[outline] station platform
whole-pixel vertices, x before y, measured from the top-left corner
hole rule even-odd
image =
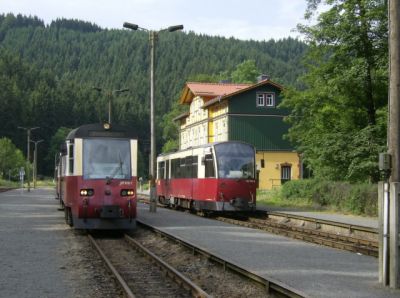
[[[38,189],[32,189],[29,193],[25,190],[20,189],[0,193],[0,241],[0,297],[73,297],[72,289],[68,284],[70,280],[66,271],[59,268],[67,268],[66,261],[62,253],[68,250],[67,236],[65,232],[67,228],[63,220],[63,214],[57,210],[58,205],[54,197],[54,191]]]
[[[157,213],[149,213],[149,205],[138,203],[138,220],[150,225],[175,236],[232,263],[267,279],[277,280],[302,293],[307,297],[400,297],[400,290],[394,290],[381,286],[378,282],[378,262],[376,258],[303,242],[252,229],[237,226],[185,213],[157,207]]]
[[[119,289],[106,269],[97,253],[93,250],[88,237],[84,234],[75,231],[65,224],[64,213],[57,210],[59,204],[55,197],[54,189],[31,189],[30,193],[25,189],[18,189],[0,193],[0,297],[15,298],[59,297],[70,298],[97,297],[123,297],[119,293]]]

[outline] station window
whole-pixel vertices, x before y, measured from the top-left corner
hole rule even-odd
[[[281,166],[281,184],[287,183],[286,182],[291,180],[291,166],[284,165],[286,166]]]
[[[261,159],[261,168],[264,168],[265,166],[265,160],[263,159]]]
[[[257,95],[257,105],[258,107],[262,107],[265,106],[264,95],[265,94],[260,93],[258,94]]]
[[[269,92],[267,93],[257,93],[256,106],[259,107],[275,107],[275,93]]]
[[[275,105],[275,101],[274,94],[272,93],[267,93],[265,94],[266,102],[266,106],[269,107],[274,107]]]
[[[74,172],[74,144],[69,144],[68,149],[68,154],[69,170],[69,174],[73,174]]]

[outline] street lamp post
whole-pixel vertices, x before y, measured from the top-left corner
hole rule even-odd
[[[37,176],[37,146],[39,143],[44,141],[45,140],[41,140],[35,141],[31,140],[30,142],[34,143],[34,161],[33,178],[33,186],[34,190],[36,188]]]
[[[150,188],[150,212],[156,212],[156,208],[157,204],[156,200],[155,179],[155,131],[154,108],[154,83],[155,79],[154,76],[155,54],[155,44],[157,37],[159,33],[165,31],[172,32],[183,29],[183,25],[179,25],[171,26],[167,28],[156,31],[146,29],[142,28],[135,24],[124,22],[123,27],[128,29],[135,30],[139,29],[144,31],[149,32],[150,48],[150,137],[150,164],[149,168]]]
[[[19,129],[23,129],[27,131],[27,178],[28,188],[28,192],[30,192],[30,139],[31,131],[40,128],[38,127],[34,127],[30,128],[20,127],[18,126]]]
[[[109,91],[104,91],[106,94],[108,98],[108,123],[111,124],[112,112],[112,99],[114,94],[118,94],[129,91],[128,87],[123,89],[121,89]],[[103,90],[102,88],[98,87],[92,87],[92,89],[99,91],[97,92],[102,92]]]

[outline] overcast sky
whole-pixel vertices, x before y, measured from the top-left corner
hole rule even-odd
[[[183,24],[186,32],[192,31],[209,35],[216,35],[241,39],[268,40],[272,38],[277,39],[290,36],[295,37],[301,37],[298,33],[292,31],[298,23],[305,23],[303,17],[306,6],[306,0],[0,0],[0,13],[10,13],[36,16],[48,23],[58,18],[78,19],[94,23],[104,28],[116,28],[121,29],[124,22],[136,23],[141,27],[154,30],[161,29],[172,25]]]

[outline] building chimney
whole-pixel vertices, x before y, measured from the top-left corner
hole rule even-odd
[[[262,74],[257,77],[257,81],[258,83],[265,80],[269,80],[269,76],[265,74]]]

